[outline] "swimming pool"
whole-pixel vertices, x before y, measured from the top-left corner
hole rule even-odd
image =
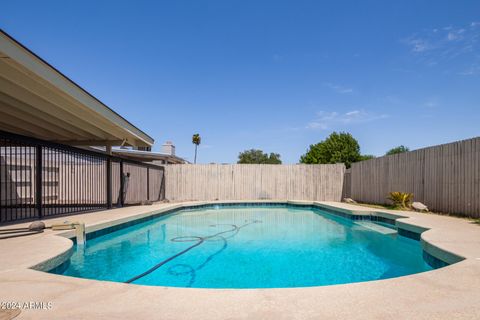
[[[399,235],[393,225],[374,221],[349,219],[315,206],[301,206],[282,204],[259,204],[237,205],[211,205],[181,209],[149,220],[89,239],[85,246],[75,246],[75,251],[69,261],[51,272],[68,276],[146,285],[205,288],[275,288],[319,286],[385,279],[427,271],[434,269],[423,259],[424,253],[418,241]]]

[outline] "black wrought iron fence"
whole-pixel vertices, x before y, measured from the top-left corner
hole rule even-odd
[[[0,131],[0,224],[25,220],[41,219],[47,217],[103,209],[164,199],[164,167],[134,161],[112,156],[102,153],[54,143]]]

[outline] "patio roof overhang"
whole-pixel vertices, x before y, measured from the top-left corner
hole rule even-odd
[[[0,29],[0,130],[6,131],[51,141],[72,145],[107,146],[117,146],[124,145],[150,147],[155,141],[150,137],[42,59]]]
[[[124,158],[142,162],[152,162],[160,160],[170,164],[183,164],[189,162],[184,159],[173,155],[149,151],[133,150],[117,149],[113,149],[112,152],[114,155],[118,155]]]

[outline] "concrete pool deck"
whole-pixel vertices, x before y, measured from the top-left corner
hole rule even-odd
[[[424,248],[438,258],[447,260],[462,257],[462,261],[440,269],[392,279],[340,285],[300,288],[270,289],[200,289],[144,286],[61,276],[31,269],[47,269],[64,260],[72,246],[71,240],[58,235],[66,232],[48,230],[43,233],[24,237],[0,240],[0,303],[44,302],[44,309],[37,309],[40,305],[23,308],[17,319],[276,319],[480,319],[480,226],[467,219],[411,212],[384,210],[333,202],[317,202],[321,204],[351,211],[357,214],[373,214],[388,217],[392,215],[406,217],[397,219],[397,225],[412,231],[424,231],[421,236]],[[48,225],[68,220],[86,222],[87,233],[184,205],[200,204],[204,202],[158,204],[147,206],[130,207],[45,220]],[[28,222],[3,228],[28,226]],[[0,320],[8,315],[0,309]],[[295,203],[313,203],[306,201],[291,201]]]

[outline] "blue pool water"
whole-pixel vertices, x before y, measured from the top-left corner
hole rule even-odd
[[[85,247],[77,246],[69,264],[52,272],[70,276],[147,285],[207,288],[261,288],[319,286],[391,278],[425,271],[433,269],[423,260],[420,242],[395,234],[385,234],[349,219],[336,216],[318,208],[287,206],[217,206],[208,208],[182,210],[88,240]],[[381,230],[390,230],[382,225]]]

